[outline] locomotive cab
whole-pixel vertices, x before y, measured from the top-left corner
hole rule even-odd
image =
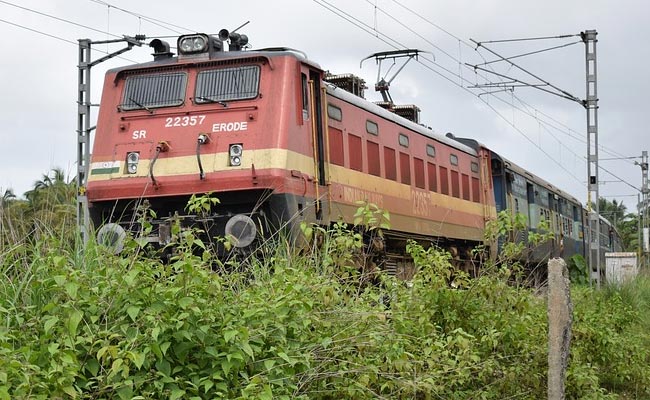
[[[253,243],[268,226],[278,228],[299,214],[303,219],[314,220],[319,216],[313,200],[327,188],[314,187],[324,184],[324,165],[313,164],[314,148],[323,158],[324,146],[320,97],[321,69],[298,52],[283,48],[252,51],[246,49],[248,38],[244,35],[221,30],[218,37],[202,34],[180,36],[177,43],[178,55],[174,56],[165,42],[157,39],[150,44],[154,49],[154,61],[110,70],[106,74],[91,161],[87,189],[91,218],[102,240],[120,242],[127,232],[143,235],[142,218],[150,219],[152,230],[144,233],[146,241],[165,246],[171,239],[171,225],[177,221],[183,226],[198,226],[208,232],[208,236],[228,236],[235,247],[245,248]],[[188,202],[206,194],[219,199],[204,209],[188,206]]]

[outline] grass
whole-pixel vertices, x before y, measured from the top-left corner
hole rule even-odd
[[[32,223],[31,234],[21,234],[25,220],[5,220],[0,231],[0,311],[3,323],[0,329],[0,398],[117,398],[348,399],[405,398],[460,399],[543,398],[546,394],[546,308],[544,299],[523,288],[510,286],[506,268],[461,283],[461,289],[449,288],[448,277],[458,276],[444,254],[412,245],[417,274],[409,284],[381,275],[370,285],[354,265],[355,254],[361,248],[360,237],[341,226],[325,233],[322,249],[295,250],[286,238],[275,237],[253,257],[235,257],[220,265],[209,250],[203,251],[192,231],[179,236],[174,258],[166,264],[141,252],[135,242],[129,242],[124,255],[114,256],[92,242],[82,253],[68,231]],[[567,386],[567,398],[650,398],[650,365],[646,349],[650,347],[650,278],[644,273],[632,283],[596,291],[583,286],[573,288],[574,330]]]

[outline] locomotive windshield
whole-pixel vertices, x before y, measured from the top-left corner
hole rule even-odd
[[[182,105],[185,95],[187,76],[184,72],[142,75],[127,76],[122,104],[119,106],[123,110],[135,110]]]
[[[255,65],[208,70],[203,71],[198,74],[195,95],[195,103],[207,103],[255,98],[258,94],[259,89],[260,67]]]

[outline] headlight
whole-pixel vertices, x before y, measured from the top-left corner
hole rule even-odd
[[[188,36],[183,36],[179,38],[178,44],[178,48],[181,53],[186,54],[195,53],[199,53],[207,51],[208,38],[204,35],[192,35]]]
[[[241,159],[243,151],[243,147],[242,144],[231,144],[229,148],[230,164],[230,166],[240,166],[241,164]]]
[[[139,152],[128,152],[127,155],[126,159],[127,171],[128,174],[136,174],[137,172],[138,165],[139,161]]]
[[[225,227],[225,233],[227,237],[235,247],[244,248],[250,245],[256,237],[257,231],[255,224],[251,218],[242,214],[237,214],[228,220]]]
[[[115,254],[119,254],[123,250],[126,236],[126,231],[119,225],[115,223],[109,223],[102,226],[97,233],[97,242],[102,245],[108,248],[111,252]]]

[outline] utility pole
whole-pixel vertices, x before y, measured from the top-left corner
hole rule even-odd
[[[648,217],[648,192],[650,192],[650,188],[648,188],[648,151],[642,151],[641,154],[641,178],[641,199],[639,207],[639,220],[641,227],[640,231],[641,237],[640,235],[639,247],[641,250],[641,265],[645,266],[648,257],[648,247],[646,244],[647,239]]]
[[[600,220],[599,199],[598,136],[598,106],[597,87],[596,38],[597,34],[596,30],[587,30],[581,33],[581,37],[585,45],[586,75],[586,99],[582,102],[587,112],[587,162],[588,192],[587,198],[589,251],[590,283],[595,280],[598,288],[601,284],[600,243]],[[595,209],[591,210],[592,201]]]
[[[595,280],[599,288],[601,283],[600,246],[600,225],[598,163],[598,112],[596,46],[597,40],[597,30],[587,30],[576,35],[565,35],[546,37],[500,40],[479,42],[471,39],[477,46],[485,49],[499,59],[481,64],[473,65],[466,64],[475,70],[495,75],[508,81],[471,86],[478,89],[495,88],[499,91],[508,89],[512,90],[516,87],[529,87],[573,101],[582,105],[587,110],[587,205],[586,252],[588,260],[590,284]],[[516,64],[511,60],[524,56],[535,54],[568,46],[574,43],[549,48],[514,56],[504,57],[485,46],[485,44],[535,40],[560,39],[570,38],[578,35],[585,46],[586,78],[586,98],[582,100]],[[495,72],[485,66],[496,62],[504,62],[528,75],[534,82],[525,81],[505,74]]]
[[[91,68],[100,63],[132,49],[135,46],[141,46],[146,37],[141,34],[134,37],[125,36],[121,39],[101,41],[92,41],[88,39],[79,39],[78,81],[77,144],[77,222],[83,245],[88,241],[91,230],[86,189],[87,180],[90,164],[90,134],[96,128],[91,123],[91,100],[90,96],[91,82]],[[94,61],[91,60],[91,44],[104,44],[126,42],[127,47],[108,54]]]
[[[637,198],[638,226],[638,238],[637,251],[639,259],[640,260],[643,253],[642,232],[643,231],[642,226],[643,228],[642,221],[642,211],[641,194],[637,194]]]

